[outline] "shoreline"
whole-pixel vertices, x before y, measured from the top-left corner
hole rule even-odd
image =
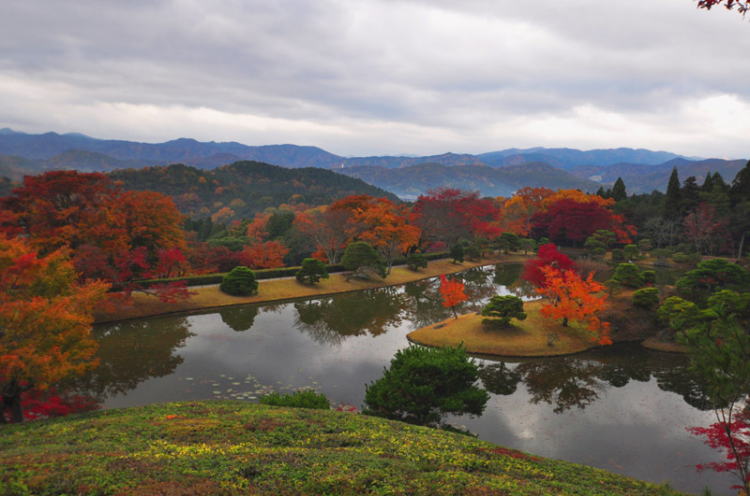
[[[396,286],[427,279],[444,274],[453,274],[473,268],[501,263],[522,263],[532,255],[511,254],[484,258],[478,261],[455,264],[448,258],[429,262],[427,268],[415,272],[404,266],[393,267],[391,272],[384,281],[362,281],[358,280],[346,281],[345,276],[349,273],[335,273],[330,275],[329,279],[323,279],[316,285],[309,286],[300,284],[293,278],[284,278],[264,279],[259,281],[258,294],[246,297],[231,296],[220,291],[218,284],[195,287],[190,290],[195,293],[189,300],[173,303],[165,303],[153,296],[134,292],[131,305],[110,311],[95,312],[94,325],[115,323],[142,318],[203,312],[226,307],[257,303],[279,303],[308,298],[353,292],[369,289]]]

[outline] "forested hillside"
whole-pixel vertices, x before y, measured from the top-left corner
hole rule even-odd
[[[243,161],[211,170],[204,170],[180,164],[114,171],[109,175],[127,190],[152,190],[172,196],[181,211],[188,216],[205,217],[217,214],[222,218],[246,218],[268,207],[289,204],[321,205],[330,203],[335,199],[355,194],[364,194],[396,200],[395,196],[388,192],[370,185],[360,180],[318,168],[290,169],[258,162]]]

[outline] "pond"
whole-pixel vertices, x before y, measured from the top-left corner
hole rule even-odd
[[[409,345],[406,335],[414,329],[451,316],[440,304],[436,278],[400,286],[278,304],[239,306],[203,314],[151,318],[97,327],[100,367],[79,381],[76,389],[96,398],[103,408],[129,407],[157,402],[226,398],[254,401],[263,393],[309,387],[321,391],[334,403],[362,406],[366,384],[378,379],[396,351]],[[574,356],[540,359],[506,360],[481,359],[483,384],[492,394],[484,414],[477,418],[460,417],[448,419],[455,425],[463,425],[484,440],[544,456],[588,464],[653,482],[668,482],[675,488],[696,493],[708,486],[717,494],[728,494],[731,478],[711,472],[695,473],[694,464],[715,460],[720,456],[686,431],[685,426],[710,425],[713,413],[704,410],[705,404],[699,383],[688,374],[686,357],[644,350],[636,344],[621,344]],[[517,282],[520,267],[509,264],[470,270],[461,274],[471,300],[461,311],[476,311],[491,295],[512,293],[527,297],[531,292]]]

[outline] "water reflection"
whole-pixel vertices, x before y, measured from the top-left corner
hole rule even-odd
[[[166,376],[173,373],[177,366],[183,363],[184,358],[176,353],[177,349],[185,345],[186,340],[193,335],[186,317],[166,317],[157,319],[139,320],[110,325],[96,330],[95,335],[99,344],[97,356],[99,360],[98,367],[85,375],[76,379],[73,385],[74,389],[90,396],[101,398],[125,393],[136,388],[142,382],[150,378]]]
[[[254,323],[259,311],[258,305],[244,305],[242,306],[231,307],[220,309],[219,314],[221,319],[228,327],[237,332],[241,332],[246,331],[253,327]]]
[[[488,361],[481,369],[480,376],[485,388],[494,394],[513,395],[521,383],[525,386],[533,404],[544,403],[551,405],[555,413],[560,414],[574,407],[583,409],[595,402],[608,387],[622,388],[632,380],[645,383],[655,378],[659,389],[679,394],[687,404],[701,410],[710,410],[704,387],[689,369],[687,360],[682,356],[648,352],[633,345],[624,344],[573,356],[521,361],[517,363]]]
[[[296,328],[307,333],[317,342],[338,344],[348,337],[366,335],[377,336],[382,334],[391,326],[400,325],[406,301],[404,293],[399,288],[382,288],[377,290],[358,293],[351,293],[325,298],[294,303],[294,307],[297,311]]]

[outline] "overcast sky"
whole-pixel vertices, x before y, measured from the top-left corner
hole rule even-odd
[[[422,0],[263,0],[143,0],[113,1],[5,0],[0,19],[0,126],[28,132],[80,132],[96,137],[156,142],[182,137],[259,145],[281,143],[318,146],[342,155],[477,153],[510,147],[565,146],[578,148],[641,147],[701,156],[744,158],[750,157],[750,19],[722,9],[697,11],[694,0]]]

